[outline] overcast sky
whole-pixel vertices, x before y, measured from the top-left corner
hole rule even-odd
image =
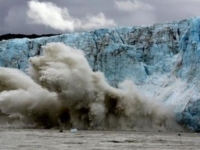
[[[196,16],[200,16],[200,0],[0,0],[0,35],[10,33],[33,34],[66,33],[77,31],[90,30],[107,27],[123,26],[146,25],[171,21],[175,20],[179,20]]]

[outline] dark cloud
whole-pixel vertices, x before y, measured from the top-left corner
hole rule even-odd
[[[199,8],[200,4],[200,0],[164,0],[166,1],[158,0],[86,0],[88,1],[78,0],[69,1],[63,0],[37,0],[40,2],[50,2],[55,3],[58,7],[62,8],[66,7],[73,18],[82,19],[89,14],[89,15],[93,16],[98,15],[101,11],[107,19],[113,19],[117,26],[130,26],[146,24],[151,24],[159,22],[165,22],[175,20],[179,20],[187,18],[194,16],[200,16],[200,10]],[[27,16],[28,6],[28,0],[0,0],[0,34],[12,33],[33,34],[31,33],[42,34],[66,32],[69,31],[59,31],[47,26],[35,24],[30,23],[30,21]],[[116,6],[116,2],[121,2],[124,1],[128,1],[133,2],[135,1],[144,3],[137,9],[133,7],[135,10],[125,11],[127,10],[120,9]],[[144,4],[150,4],[154,9],[145,9]]]

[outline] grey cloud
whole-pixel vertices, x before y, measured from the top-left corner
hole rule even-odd
[[[81,19],[88,15],[96,15],[102,12],[107,17],[105,18],[113,19],[118,26],[130,26],[146,24],[151,24],[159,22],[165,22],[175,20],[179,20],[187,18],[194,16],[200,16],[200,10],[199,8],[200,4],[200,0],[141,0],[137,0],[142,2],[147,3],[154,7],[154,11],[149,12],[141,9],[133,12],[127,12],[117,9],[114,2],[117,1],[127,1],[125,0],[89,0],[85,1],[81,0],[37,0],[43,3],[43,1],[56,3],[56,5],[62,8],[67,7],[70,13],[70,15],[76,18]],[[30,24],[27,20],[26,15],[25,15],[28,8],[27,4],[28,0],[0,0],[0,34],[10,33],[19,33],[30,34],[34,33],[38,34],[55,33],[59,33],[61,32],[45,26],[41,25]]]
[[[71,15],[67,7],[62,8],[53,3],[49,2],[45,2],[33,1],[33,0],[28,3],[28,11],[27,13],[31,23],[44,25],[61,31],[73,31],[78,29],[86,30],[90,30],[96,28],[103,28],[107,27],[114,26],[116,25],[114,21],[111,19],[106,18],[106,16],[101,12],[96,15],[88,15],[83,17],[83,19],[76,18],[72,16]]]
[[[165,22],[175,20],[179,20],[196,16],[200,16],[200,10],[199,8],[200,4],[200,0],[167,0],[163,1],[159,0],[142,0],[144,1],[153,4],[156,9],[155,8],[155,13],[157,18],[157,22]]]

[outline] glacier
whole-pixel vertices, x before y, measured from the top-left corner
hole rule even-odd
[[[93,71],[102,71],[111,85],[116,86],[125,79],[133,80],[140,90],[148,96],[168,104],[174,105],[176,114],[177,121],[188,129],[195,131],[200,131],[200,79],[200,71],[198,67],[200,64],[200,18],[194,16],[193,18],[165,23],[146,26],[121,27],[106,29],[99,29],[92,31],[58,35],[55,36],[32,39],[25,38],[19,39],[4,40],[0,41],[0,66],[4,67],[17,68],[25,72],[29,64],[28,62],[29,58],[35,56],[43,54],[42,46],[52,42],[61,42],[69,46],[83,50],[84,50],[86,57]]]

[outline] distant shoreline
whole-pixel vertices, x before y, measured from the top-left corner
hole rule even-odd
[[[29,35],[19,34],[9,34],[11,33],[8,34],[0,35],[0,41],[5,40],[13,39],[20,38],[28,38],[32,39],[42,37],[48,37],[58,35],[60,34],[44,34],[40,35],[34,34]]]

